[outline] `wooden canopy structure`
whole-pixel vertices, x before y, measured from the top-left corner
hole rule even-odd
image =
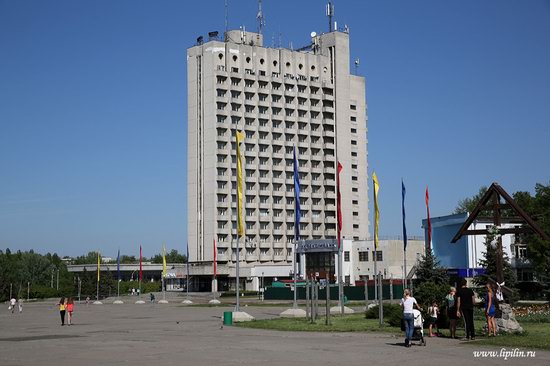
[[[527,213],[521,209],[513,199],[498,183],[494,182],[480,200],[474,209],[453,238],[451,242],[454,243],[460,239],[463,235],[485,235],[493,233],[487,228],[470,230],[469,228],[474,221],[492,221],[494,227],[498,228],[498,242],[497,241],[496,272],[497,282],[503,283],[503,266],[502,262],[503,256],[502,242],[501,235],[509,234],[530,233],[534,232],[546,240],[550,240],[550,236],[543,231]],[[518,224],[518,227],[510,228],[499,228],[502,223],[511,223]]]

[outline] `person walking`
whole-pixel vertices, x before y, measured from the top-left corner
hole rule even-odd
[[[23,301],[20,297],[17,301],[18,309],[19,313],[22,313],[23,309]]]
[[[497,336],[497,329],[495,317],[495,297],[492,285],[488,282],[486,283],[487,293],[485,296],[485,313],[487,322],[488,330],[488,336]]]
[[[68,316],[68,326],[72,325],[72,320],[74,308],[74,301],[72,297],[69,297],[67,301],[66,312],[67,310]]]
[[[456,299],[456,287],[451,287],[449,292],[445,299],[447,306],[447,315],[449,319],[450,324],[449,329],[450,327],[450,334],[451,338],[456,339],[456,330],[457,322],[458,316],[457,318]]]
[[[151,291],[150,296],[150,302],[153,303],[155,302],[155,296]]]
[[[11,310],[12,314],[14,313],[15,309],[15,308],[17,301],[15,298],[11,298],[10,300],[10,304],[8,310]]]
[[[461,288],[457,292],[456,296],[457,300],[457,317],[463,316],[463,319],[465,327],[465,337],[461,340],[475,340],[475,330],[473,318],[473,314],[475,299],[475,295],[472,289],[468,288],[466,279],[463,278],[461,281]]]
[[[410,343],[413,335],[414,327],[414,320],[413,309],[415,305],[419,310],[420,308],[415,298],[410,296],[410,290],[405,288],[404,292],[404,296],[401,300],[400,304],[403,309],[403,317],[405,324],[405,336],[406,334],[405,343],[406,348],[411,346]]]
[[[61,297],[61,298],[58,304],[57,305],[59,306],[59,310],[61,319],[61,326],[64,326],[65,324],[66,304],[67,306],[66,301],[64,297]]]

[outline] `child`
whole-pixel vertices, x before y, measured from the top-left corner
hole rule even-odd
[[[68,313],[68,325],[69,327],[72,323],[72,319],[74,308],[74,302],[72,297],[69,297],[68,301],[67,299],[67,309],[66,309]]]
[[[432,306],[428,307],[428,312],[430,317],[429,326],[429,336],[432,337],[436,336],[439,332],[437,324],[437,320],[439,312],[439,309],[436,302],[433,302]],[[436,334],[434,335],[432,331],[434,324],[437,330]]]

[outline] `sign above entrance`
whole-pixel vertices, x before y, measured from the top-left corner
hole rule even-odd
[[[337,239],[316,239],[314,240],[303,240],[298,242],[297,253],[304,254],[308,253],[327,252],[337,252],[338,250],[337,243]]]

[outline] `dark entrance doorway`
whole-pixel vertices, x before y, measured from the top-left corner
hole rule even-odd
[[[335,274],[336,270],[336,264],[335,255],[338,250],[336,239],[315,239],[313,240],[303,240],[298,243],[297,253],[304,254],[305,258],[305,274],[308,278],[315,277],[321,279],[325,279],[328,274],[330,284],[336,282]]]
[[[315,277],[325,279],[328,273],[329,282],[334,284],[335,280],[335,254],[332,252],[311,252],[306,254],[306,274],[308,278]]]

